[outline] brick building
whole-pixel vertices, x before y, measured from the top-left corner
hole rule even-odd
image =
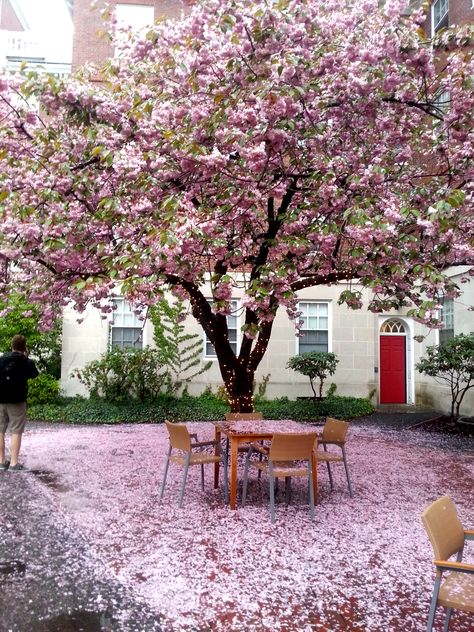
[[[73,70],[88,62],[101,63],[114,54],[113,46],[104,33],[104,22],[101,16],[101,11],[104,7],[106,1],[100,0],[93,9],[90,0],[72,0],[73,4],[72,14],[74,27],[72,64]],[[186,7],[184,0],[128,0],[124,2],[113,0],[107,4],[116,6],[117,20],[119,24],[130,25],[136,29],[143,27],[162,17],[180,18]]]
[[[402,311],[376,315],[363,310],[355,313],[338,304],[337,300],[343,286],[308,288],[300,292],[299,305],[304,321],[303,338],[296,337],[294,327],[282,309],[278,312],[271,341],[266,355],[259,368],[258,382],[269,376],[267,395],[272,398],[283,393],[291,397],[310,394],[309,384],[306,378],[286,368],[287,359],[299,352],[314,349],[336,352],[340,362],[332,379],[337,385],[338,393],[365,396],[374,391],[377,403],[426,404],[438,409],[449,409],[449,394],[430,379],[416,373],[415,364],[428,345],[436,344],[456,334],[474,331],[473,313],[468,310],[468,305],[474,304],[474,283],[464,284],[464,296],[458,300],[446,300],[441,315],[446,324],[443,332],[431,331],[415,322]],[[83,324],[78,324],[77,315],[71,309],[65,312],[63,333],[62,386],[66,394],[85,393],[81,384],[70,376],[72,371],[96,359],[113,344],[121,347],[153,345],[153,334],[150,322],[144,326],[124,300],[118,297],[114,321],[106,323],[94,309],[87,310]],[[71,0],[63,3],[72,11],[73,33],[72,69],[76,69],[88,62],[101,63],[114,54],[112,43],[103,33],[105,27],[100,14],[105,0],[99,0],[95,9],[91,9],[90,0]],[[118,23],[140,29],[161,17],[179,18],[186,10],[185,0],[129,0],[125,2],[115,2]],[[427,36],[446,25],[474,22],[474,0],[436,0],[430,4],[425,26]],[[21,31],[23,27],[17,13],[11,10],[21,0],[0,0],[0,16],[2,28]],[[211,370],[198,377],[190,386],[190,392],[197,393],[210,385],[214,390],[223,382],[214,360]],[[234,310],[229,319],[229,334],[234,337],[237,351],[242,314],[240,295],[233,296]],[[194,319],[190,318],[187,325],[189,332],[202,334],[203,346],[202,363],[216,359],[213,348]],[[462,406],[464,414],[472,412],[474,405],[474,395],[469,395]],[[466,270],[460,268],[451,270],[451,275],[459,279]],[[364,289],[365,302],[369,299]]]
[[[424,27],[427,34],[431,36],[443,28],[454,25],[462,25],[474,22],[474,4],[473,0],[435,0],[428,3],[429,9]]]

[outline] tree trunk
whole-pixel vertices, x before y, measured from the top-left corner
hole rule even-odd
[[[207,300],[197,287],[181,283],[190,295],[193,315],[203,328],[214,347],[222,376],[228,396],[232,412],[253,412],[253,393],[255,372],[267,349],[273,325],[273,320],[262,323],[256,340],[252,340],[243,336],[241,341],[240,352],[237,358],[229,342],[229,334],[226,315],[220,314],[214,314]],[[246,309],[246,324],[257,324],[257,319],[252,310]]]
[[[227,371],[224,379],[227,392],[229,397],[229,401],[231,408],[231,412],[253,412],[254,407],[253,402],[254,372],[247,367],[242,367],[238,366],[234,371],[229,372]]]

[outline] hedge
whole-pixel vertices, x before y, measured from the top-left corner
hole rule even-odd
[[[132,401],[121,403],[111,403],[100,399],[66,398],[61,399],[56,403],[30,406],[28,415],[31,420],[77,424],[153,423],[161,422],[167,419],[182,421],[207,421],[223,419],[229,409],[228,405],[216,396],[206,394],[199,397],[186,396],[179,398],[164,395],[151,402]],[[317,421],[327,416],[345,419],[368,415],[374,411],[368,399],[336,396],[325,400],[317,404],[310,400],[291,401],[286,398],[256,401],[255,409],[261,411],[265,419],[289,419],[305,421]]]

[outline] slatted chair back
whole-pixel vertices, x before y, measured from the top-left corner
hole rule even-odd
[[[429,506],[422,514],[422,521],[426,530],[435,554],[435,558],[439,560],[446,560],[453,555],[458,553],[463,550],[464,544],[464,530],[457,513],[455,503],[447,496],[443,496]]]
[[[269,457],[270,461],[278,462],[297,461],[309,461],[314,448],[317,435],[316,433],[274,433],[269,452]]]
[[[328,417],[324,425],[321,437],[321,443],[328,443],[342,445],[345,443],[346,436],[349,426],[349,422],[336,419]]]
[[[181,450],[188,453],[191,449],[191,441],[188,430],[185,424],[180,424],[172,423],[166,420],[165,423],[167,427],[169,434],[170,444],[172,448]]]

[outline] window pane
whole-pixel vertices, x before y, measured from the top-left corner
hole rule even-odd
[[[212,344],[207,340],[206,339],[205,351],[205,355],[208,356],[215,357],[216,355],[215,349],[214,348]]]
[[[441,329],[439,332],[439,344],[442,345],[449,340],[450,340],[455,337],[454,336],[454,330],[452,329],[448,329],[444,328],[446,329]]]
[[[113,327],[111,333],[111,347],[117,347],[121,349],[128,348],[142,348],[142,330],[137,328],[129,328]]]
[[[144,27],[152,24],[154,20],[154,7],[149,5],[131,4],[121,3],[116,5],[116,14],[117,24],[120,28],[131,27],[133,31],[137,31]]]
[[[238,344],[238,332],[239,318],[236,312],[238,308],[238,302],[235,300],[231,300],[231,314],[227,315],[228,338],[230,346],[236,355],[237,354]],[[205,341],[205,356],[210,357],[216,357],[216,353],[212,344],[209,340],[206,334]],[[208,303],[212,305],[212,300],[207,298]]]
[[[112,343],[112,346],[120,346],[122,341],[121,329],[119,328],[113,328],[112,331],[111,339]]]
[[[299,340],[299,352],[302,353],[310,351],[319,351],[328,352],[328,331],[301,331],[302,336]]]
[[[328,316],[329,312],[329,303],[307,302],[300,302],[298,307],[302,314],[301,319],[303,322],[300,332],[303,336],[298,338],[298,345],[299,353],[311,351],[329,351],[328,338],[329,320]]]
[[[327,316],[328,314],[328,304],[326,303],[320,303],[319,305],[318,303],[319,310],[319,314],[322,316]]]
[[[432,4],[433,18],[433,26],[435,31],[442,28],[448,26],[449,18],[448,19],[449,4],[448,0],[437,0]]]

